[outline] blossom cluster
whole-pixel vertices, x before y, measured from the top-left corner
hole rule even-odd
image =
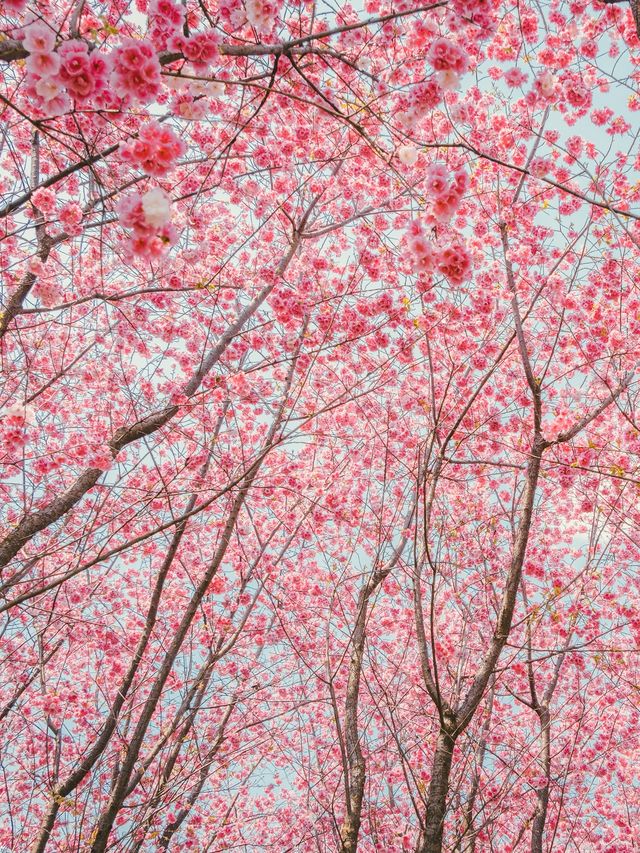
[[[578,115],[584,115],[592,104],[592,94],[591,90],[581,75],[577,73],[565,73],[559,78],[547,69],[535,80],[533,89],[528,98],[530,103],[535,103],[536,98],[545,102],[553,102],[559,100],[564,100],[577,111]]]
[[[579,74],[565,74],[562,84],[563,94],[568,103],[578,111],[583,112],[591,106],[592,102],[592,93]]]
[[[415,219],[411,224],[407,236],[407,244],[412,257],[414,272],[421,274],[431,274],[436,270],[446,277],[452,285],[460,285],[469,278],[471,271],[471,257],[465,245],[461,241],[456,240],[442,248],[435,246],[426,234],[423,225]]]
[[[399,109],[399,119],[407,129],[413,128],[442,101],[444,91],[434,76],[425,81],[414,86],[409,96],[402,99],[398,105]]]
[[[149,24],[147,35],[158,50],[165,50],[171,37],[182,28],[185,15],[184,7],[172,0],[151,0],[148,7],[148,20]]]
[[[7,407],[0,416],[0,437],[2,452],[11,456],[20,451],[27,441],[27,429],[36,423],[35,413],[33,408],[28,404],[24,405],[18,403]]]
[[[212,64],[219,56],[220,37],[215,30],[207,29],[188,37],[178,33],[174,34],[168,41],[169,49],[180,53],[197,68],[203,70]]]
[[[62,43],[56,51],[56,33],[43,21],[35,21],[24,29],[23,45],[29,53],[26,62],[27,73],[26,92],[47,116],[62,115],[71,108],[71,98],[81,104],[96,95],[105,93],[108,84],[109,64],[106,58],[96,50],[90,54],[87,44],[79,39],[71,39]]]
[[[83,210],[77,202],[69,201],[62,204],[58,209],[58,199],[53,189],[45,187],[40,187],[32,194],[31,201],[34,207],[48,220],[58,219],[64,230],[69,236],[78,236],[82,231]]]
[[[83,39],[67,39],[56,48],[56,32],[42,21],[34,21],[23,30],[23,47],[28,50],[26,92],[47,116],[62,115],[71,109],[71,99],[82,104],[99,96],[110,101],[109,87],[130,102],[147,103],[159,94],[161,81],[159,61],[153,44],[149,41],[126,38],[108,57],[98,50],[91,50]]]
[[[45,217],[52,218],[56,211],[57,207],[57,200],[55,191],[48,187],[41,187],[33,192],[31,199],[32,203]]]
[[[250,24],[260,33],[266,33],[270,32],[274,25],[280,8],[280,4],[271,0],[246,0],[245,5],[247,18]]]
[[[111,84],[118,93],[127,97],[131,102],[146,103],[152,100],[159,94],[161,81],[160,72],[160,64],[153,45],[150,41],[124,38],[121,43],[112,53],[112,61]]]
[[[131,194],[122,198],[117,209],[121,225],[133,232],[126,244],[130,253],[151,259],[161,256],[167,247],[175,243],[177,236],[175,229],[171,223],[171,205],[169,196],[160,188],[156,187],[149,190],[142,195],[138,193]]]
[[[458,85],[460,76],[467,71],[469,64],[468,54],[456,43],[444,38],[438,38],[433,42],[427,55],[428,60],[436,72],[439,85],[445,90],[454,89]]]
[[[126,162],[142,170],[148,174],[158,177],[164,176],[172,169],[176,161],[186,152],[186,146],[183,140],[175,134],[173,130],[157,121],[150,121],[141,127],[138,137],[120,146],[120,157]]]
[[[454,285],[460,285],[470,277],[471,269],[471,259],[468,251],[465,245],[459,241],[455,241],[439,251],[437,258],[437,269],[442,274]]]
[[[243,0],[220,0],[218,7],[220,16],[226,28],[234,30],[242,26],[246,19],[246,14]]]
[[[272,293],[269,301],[272,309],[278,321],[284,324],[294,324],[304,316],[305,307],[304,303],[299,294],[290,289],[279,289]]]
[[[489,35],[495,28],[497,7],[499,6],[499,0],[453,0],[452,7],[453,11],[465,20],[472,22],[479,32],[482,37]]]
[[[434,163],[427,170],[425,183],[427,191],[432,199],[431,213],[439,221],[444,222],[451,218],[459,206],[462,197],[467,187],[467,176],[465,170],[458,170],[452,175],[443,163]]]

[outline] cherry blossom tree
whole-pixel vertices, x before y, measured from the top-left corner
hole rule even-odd
[[[541,5],[483,0],[341,4],[268,0],[2,1],[0,409],[1,845],[13,851],[289,850],[541,853],[557,849],[629,853],[640,845],[640,671],[638,359],[640,355],[640,153],[636,136],[640,50],[633,10],[624,3],[557,0]]]

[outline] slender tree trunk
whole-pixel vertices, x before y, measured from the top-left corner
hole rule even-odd
[[[358,721],[359,690],[366,633],[369,597],[378,584],[374,578],[361,589],[358,604],[357,618],[353,638],[353,649],[350,663],[345,710],[345,734],[348,777],[345,782],[346,814],[340,831],[341,841],[341,853],[356,853],[357,849],[366,776],[366,762],[361,748]]]
[[[346,749],[345,786],[346,814],[340,831],[341,853],[356,853],[361,822],[362,807],[366,782],[366,762],[362,751],[358,717],[359,693],[366,636],[367,621],[369,613],[369,602],[372,596],[396,565],[408,541],[408,537],[404,535],[390,560],[381,568],[374,570],[370,578],[361,589],[358,599],[356,620],[352,641],[353,649],[350,662],[345,707],[345,743]],[[414,502],[406,518],[405,527],[409,527],[415,511],[416,503]]]
[[[532,826],[531,847],[531,853],[543,853],[543,844],[549,797],[550,777],[550,714],[547,706],[541,705],[535,709],[539,718],[541,730],[540,732],[541,750],[540,766],[545,778],[544,784],[536,790],[537,803]]]
[[[419,848],[419,853],[441,853],[450,774],[455,743],[455,738],[446,729],[441,728],[438,738],[432,766],[427,805],[425,825]]]
[[[361,820],[362,805],[366,778],[366,763],[358,742],[349,758],[350,770],[350,783],[348,801],[348,810],[341,829],[341,853],[356,853]]]

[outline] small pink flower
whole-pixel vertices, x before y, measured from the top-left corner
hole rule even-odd
[[[427,274],[432,272],[436,264],[436,256],[435,249],[432,242],[426,235],[420,222],[415,220],[411,223],[407,237],[407,247],[411,258],[413,270],[417,273],[423,273]]]
[[[95,82],[91,75],[82,73],[74,76],[66,82],[66,86],[69,93],[76,100],[86,100],[95,90]]]
[[[536,90],[545,100],[552,100],[556,92],[557,79],[550,71],[546,71],[536,79],[535,86]]]
[[[212,30],[208,30],[195,35],[185,41],[183,47],[183,51],[185,58],[198,65],[205,66],[211,64],[218,56],[219,36]]]
[[[603,126],[607,124],[611,119],[614,115],[614,111],[609,108],[602,108],[604,109],[594,110],[591,114],[591,119],[596,126]]]
[[[113,462],[113,456],[109,450],[103,449],[94,451],[89,460],[89,466],[105,471],[109,469]]]
[[[576,136],[572,136],[567,139],[566,144],[567,151],[573,156],[578,157],[582,153],[583,147],[583,141],[581,137]]]
[[[35,293],[37,297],[44,307],[52,307],[58,304],[62,301],[62,294],[58,283],[50,277],[39,280],[36,286]]]
[[[29,73],[35,75],[40,78],[51,77],[57,74],[60,68],[61,64],[58,54],[54,53],[31,53],[26,60],[26,68]]]
[[[160,257],[169,245],[174,244],[178,236],[170,221],[171,210],[169,197],[159,188],[154,188],[141,195],[135,193],[120,199],[117,209],[121,224],[132,231],[126,245],[130,253],[149,258]]]
[[[444,222],[450,219],[456,211],[460,202],[460,196],[453,186],[433,200],[432,211],[437,220]]]
[[[177,29],[181,27],[184,20],[185,11],[183,6],[170,0],[151,0],[148,7],[148,15],[151,20],[157,19],[164,26],[170,27],[172,29]]]
[[[245,0],[245,4],[246,14],[250,24],[259,32],[266,33],[270,32],[274,25],[279,11],[279,4],[265,0]]]
[[[404,164],[409,166],[414,165],[417,161],[419,152],[413,145],[403,145],[398,148],[397,153],[398,159]]]
[[[43,78],[36,81],[35,88],[37,94],[46,102],[56,98],[63,92],[61,85],[54,80],[49,78]]]
[[[564,93],[567,100],[574,108],[581,109],[585,109],[590,107],[592,102],[592,97],[591,92],[580,79],[571,79],[564,84]]]
[[[47,53],[53,51],[55,46],[56,36],[55,31],[41,21],[35,21],[25,28],[23,39],[23,47],[30,53]]]
[[[504,76],[504,80],[507,85],[513,88],[521,86],[527,81],[528,75],[519,69],[514,67],[509,69]]]
[[[543,177],[551,171],[552,164],[548,159],[537,157],[531,161],[530,168],[531,174],[537,177]]]
[[[425,183],[427,190],[431,195],[438,196],[443,194],[448,190],[449,184],[449,173],[443,163],[435,163],[427,168],[427,175]]]
[[[75,49],[74,43],[70,41],[62,45],[58,52],[63,62],[63,79],[67,79],[90,72],[90,64],[89,57],[86,45],[82,42],[78,43],[82,46],[83,50]],[[72,49],[64,50],[65,47]]]
[[[458,88],[460,84],[460,78],[458,73],[450,68],[445,70],[441,70],[436,73],[438,83],[443,91],[452,91]]]

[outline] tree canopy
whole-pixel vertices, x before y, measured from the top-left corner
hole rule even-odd
[[[0,845],[16,853],[212,851],[633,853],[640,844],[640,428],[637,412],[640,345],[640,42],[630,5],[583,0],[439,0],[427,5],[370,0],[355,5],[310,0],[0,0],[0,276],[0,617]]]

